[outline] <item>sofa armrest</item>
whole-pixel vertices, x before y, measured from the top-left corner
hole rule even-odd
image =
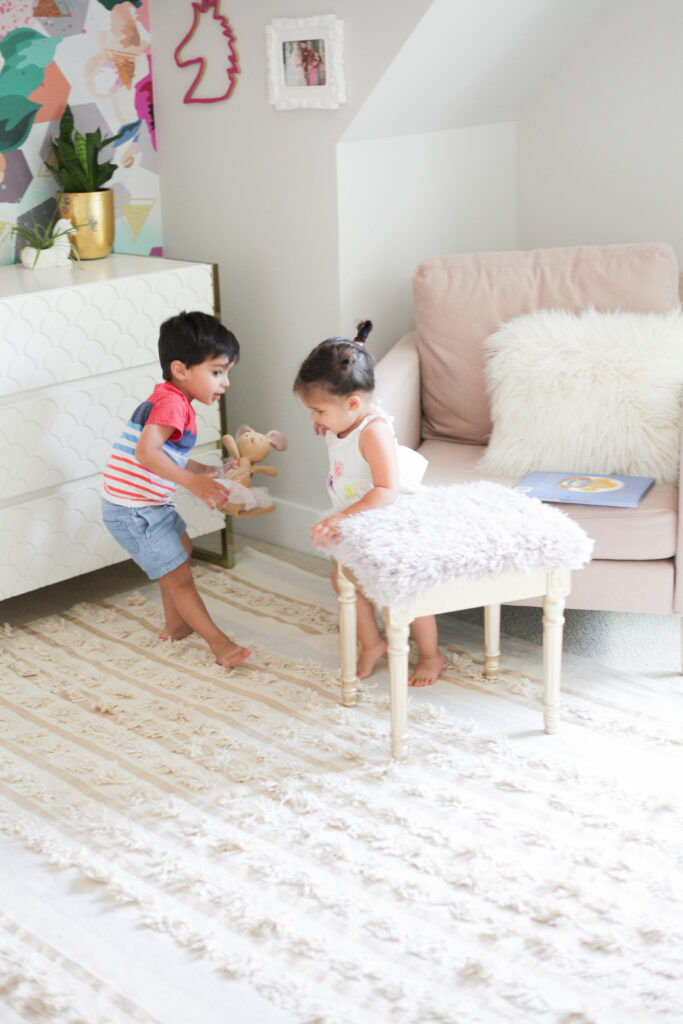
[[[377,394],[382,406],[394,419],[394,427],[399,444],[417,449],[421,441],[421,398],[420,365],[417,347],[418,332],[414,331],[405,335],[376,365],[375,374]]]

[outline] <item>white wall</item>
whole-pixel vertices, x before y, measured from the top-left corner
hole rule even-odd
[[[273,18],[313,16],[322,12],[316,0],[233,0],[227,13],[235,30],[242,71],[232,98],[219,103],[186,105],[181,101],[195,72],[175,67],[173,51],[188,30],[192,7],[183,0],[150,0],[166,255],[219,262],[223,320],[239,337],[244,349],[229,404],[231,427],[245,421],[260,429],[279,428],[289,436],[290,450],[274,457],[281,476],[271,484],[279,512],[251,521],[255,533],[305,550],[307,527],[324,501],[325,453],[290,389],[300,359],[323,337],[351,331],[356,318],[369,315],[378,323],[372,349],[378,356],[412,323],[410,277],[420,259],[438,252],[645,238],[667,238],[683,248],[683,214],[676,198],[683,175],[683,137],[678,129],[683,82],[681,0],[398,0],[338,0],[333,9],[344,21],[348,102],[337,111],[277,111],[268,104],[265,27]]]
[[[340,332],[337,215],[336,145],[349,123],[427,7],[431,0],[392,0],[390,18],[382,0],[339,0],[333,12],[344,20],[348,102],[338,110],[277,111],[268,104],[265,27],[274,17],[310,17],[327,11],[315,0],[234,0],[224,8],[236,34],[241,70],[233,95],[225,102],[183,105],[182,99],[195,73],[191,68],[177,69],[172,56],[175,48],[191,27],[192,6],[183,0],[151,0],[155,103],[164,217],[164,251],[170,257],[217,261],[220,268],[223,322],[236,332],[244,352],[234,374],[229,406],[231,428],[244,421],[259,429],[280,428],[289,437],[289,451],[273,456],[281,476],[269,485],[280,504],[278,512],[252,520],[256,532],[293,546],[307,548],[307,527],[324,501],[325,452],[290,389],[301,358],[322,338]]]
[[[391,138],[343,142],[338,147],[340,307],[344,331],[348,336],[359,318],[374,319],[373,352],[379,357],[413,325],[411,280],[415,267],[424,258],[447,252],[515,248],[517,240],[516,124],[509,123]]]
[[[683,2],[679,0],[616,0],[603,12],[591,30],[531,101],[519,122],[519,245],[524,248],[553,245],[639,241],[670,241],[683,265],[683,134],[681,127],[683,96]]]
[[[422,133],[515,120],[526,102],[536,91],[540,83],[589,28],[594,18],[609,0],[434,0],[350,126],[344,140]]]

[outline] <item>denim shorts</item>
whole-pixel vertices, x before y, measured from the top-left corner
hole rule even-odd
[[[102,517],[105,525],[113,537],[130,555],[151,580],[156,580],[183,564],[189,556],[180,539],[186,530],[186,524],[176,511],[174,505],[130,507],[120,506],[102,499]]]

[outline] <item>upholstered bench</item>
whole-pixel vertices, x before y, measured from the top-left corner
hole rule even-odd
[[[589,561],[593,543],[582,529],[560,510],[498,484],[482,481],[474,483],[422,489],[418,494],[400,496],[392,506],[351,516],[343,523],[333,555],[338,564],[342,705],[353,706],[357,697],[355,589],[360,589],[381,611],[387,632],[391,713],[391,747],[394,758],[405,759],[409,624],[415,617],[484,606],[484,674],[494,680],[499,670],[500,603],[543,596],[544,698],[544,731],[554,733],[558,724],[564,598],[569,593],[571,572]]]

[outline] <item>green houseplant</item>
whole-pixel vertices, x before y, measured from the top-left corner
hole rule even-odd
[[[73,113],[67,104],[60,123],[59,134],[54,138],[53,145],[57,164],[51,168],[57,174],[63,192],[72,193],[94,192],[100,190],[111,178],[118,166],[112,162],[99,163],[99,155],[102,149],[122,137],[123,132],[103,139],[99,128],[84,135],[75,129]]]
[[[111,178],[118,166],[112,162],[100,162],[100,154],[103,148],[122,137],[125,129],[116,135],[103,138],[99,128],[84,135],[75,128],[73,112],[67,104],[60,122],[59,134],[53,139],[53,150],[56,163],[49,165],[60,181],[59,215],[77,225],[74,243],[80,257],[86,259],[104,257],[112,250],[114,236],[114,213],[113,192],[104,186]]]
[[[47,225],[39,224],[33,217],[31,227],[15,225],[11,228],[10,235],[20,237],[27,245],[19,253],[21,263],[29,269],[34,269],[38,266],[68,266],[72,255],[80,263],[79,254],[72,237],[75,231],[71,222],[61,219],[55,223],[58,212],[56,208]]]

